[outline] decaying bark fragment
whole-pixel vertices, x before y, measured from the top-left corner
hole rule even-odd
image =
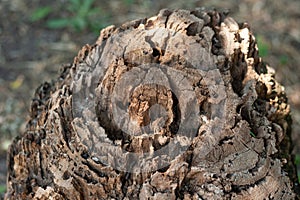
[[[31,108],[31,117],[25,133],[14,141],[8,154],[8,189],[5,199],[181,199],[296,199],[297,179],[291,153],[289,106],[282,86],[275,81],[273,70],[261,61],[255,40],[247,24],[239,24],[223,13],[201,9],[189,10],[161,10],[157,16],[127,23],[117,28],[113,26],[103,29],[97,42],[93,46],[85,45],[71,65],[64,67],[58,80],[52,84],[45,83],[37,89]]]

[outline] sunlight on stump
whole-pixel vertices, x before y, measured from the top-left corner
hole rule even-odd
[[[8,186],[5,199],[256,199],[296,199],[298,186],[296,173],[292,155],[290,109],[284,89],[274,78],[274,70],[261,61],[255,40],[246,23],[239,24],[224,13],[200,8],[192,11],[182,10],[161,10],[157,16],[126,23],[119,27],[110,26],[101,31],[100,37],[93,46],[84,46],[72,64],[63,68],[60,76],[54,84],[45,83],[37,89],[31,105],[30,119],[25,133],[15,139],[8,152]]]

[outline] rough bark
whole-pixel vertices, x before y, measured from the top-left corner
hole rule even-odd
[[[298,183],[291,153],[290,129],[291,125],[289,105],[283,88],[274,78],[274,71],[261,60],[254,37],[245,23],[239,24],[223,13],[201,9],[196,9],[192,11],[182,10],[171,11],[162,9],[156,17],[132,21],[117,28],[113,26],[103,29],[95,45],[85,45],[72,64],[64,67],[58,80],[52,83],[46,83],[38,88],[31,106],[30,118],[26,132],[14,140],[8,155],[8,189],[5,199],[181,199],[296,199]]]

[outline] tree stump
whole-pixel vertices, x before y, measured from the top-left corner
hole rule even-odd
[[[264,63],[259,56],[255,39],[246,23],[239,24],[222,12],[200,8],[192,11],[182,10],[161,10],[157,16],[126,23],[119,27],[111,26],[102,30],[99,38],[93,46],[86,45],[82,48],[72,65],[64,66],[58,80],[52,83],[45,83],[37,89],[31,105],[30,119],[24,134],[14,140],[8,154],[8,186],[5,199],[256,199],[296,199],[298,186],[295,168],[291,154],[291,125],[289,105],[283,88],[274,78],[274,70]]]

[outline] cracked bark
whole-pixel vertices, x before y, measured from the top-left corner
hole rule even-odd
[[[119,27],[110,26],[102,31],[96,43],[91,46],[87,45],[82,48],[72,65],[64,66],[58,80],[50,84],[46,82],[37,89],[31,107],[30,118],[26,132],[14,140],[8,154],[8,189],[5,199],[190,199],[297,199],[298,182],[291,152],[292,146],[290,138],[291,128],[290,112],[284,89],[274,78],[274,71],[260,59],[254,37],[245,23],[239,24],[222,12],[198,9],[192,11],[182,10],[161,10],[158,15],[151,18],[129,22]],[[156,154],[160,159],[144,159],[140,163],[137,157],[141,155],[152,156]]]

